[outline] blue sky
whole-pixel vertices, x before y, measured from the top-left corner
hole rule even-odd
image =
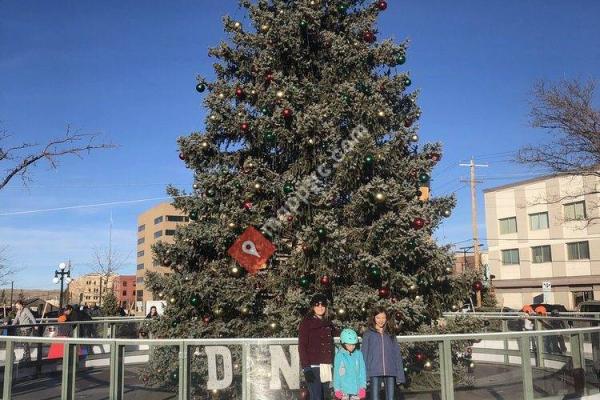
[[[223,37],[221,15],[243,18],[236,1],[61,1],[0,1],[0,119],[15,141],[41,142],[64,134],[67,124],[86,133],[102,133],[105,139],[119,145],[118,149],[93,153],[84,159],[63,159],[55,172],[42,163],[33,172],[34,181],[25,188],[17,180],[0,193],[0,245],[7,245],[9,262],[20,271],[13,276],[16,288],[52,288],[53,267],[70,258],[76,275],[89,271],[94,248],[107,246],[110,214],[114,217],[113,245],[127,261],[121,272],[135,273],[136,215],[159,201],[152,201],[15,215],[16,212],[164,197],[167,183],[189,188],[191,176],[177,156],[176,137],[202,129],[205,112],[194,88],[196,74],[211,75],[211,62],[206,51]],[[480,189],[530,177],[533,171],[510,163],[511,152],[544,136],[527,126],[528,94],[535,79],[599,78],[600,1],[590,0],[567,2],[557,0],[421,1],[388,0],[389,6],[378,21],[379,38],[411,39],[406,69],[410,71],[414,87],[421,91],[419,103],[423,111],[420,134],[424,141],[443,141],[446,154],[433,176],[433,190],[437,195],[457,190],[458,208],[436,234],[442,242],[458,242],[471,238],[469,191],[459,180],[469,172],[457,164],[472,157],[491,166],[479,172],[487,177]],[[480,235],[484,237],[483,212],[480,213]]]

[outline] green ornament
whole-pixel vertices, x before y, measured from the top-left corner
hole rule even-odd
[[[216,192],[214,189],[210,188],[206,191],[206,196],[211,198],[215,196]]]
[[[379,279],[381,276],[381,270],[379,267],[375,266],[371,266],[368,271],[369,277],[373,279]]]
[[[341,3],[338,7],[339,12],[344,13],[345,13],[348,8],[348,5],[345,3]]]
[[[294,186],[290,183],[288,182],[284,184],[283,189],[283,190],[285,194],[289,194],[293,192],[294,190]]]
[[[406,58],[405,55],[401,54],[397,56],[395,61],[397,65],[402,65],[406,62]]]
[[[426,173],[421,173],[419,176],[419,180],[421,183],[425,183],[429,182],[430,178],[430,176]]]
[[[265,107],[262,107],[260,111],[261,111],[262,114],[267,116],[271,116],[272,114],[269,108]]]
[[[300,278],[299,282],[300,286],[304,289],[307,289],[310,285],[310,280],[308,277],[304,276]]]
[[[194,295],[190,300],[190,305],[194,306],[192,307],[197,307],[200,303],[200,301],[198,297]]]
[[[206,87],[207,86],[203,83],[198,83],[196,86],[196,88],[197,92],[201,93],[205,91]]]
[[[198,215],[197,211],[191,211],[189,214],[189,216],[190,220],[195,221],[198,219]]]
[[[306,29],[308,26],[308,22],[305,20],[301,20],[299,24],[302,29]]]
[[[172,375],[172,379],[175,381],[178,380],[178,373],[176,372],[175,371]]]
[[[268,142],[272,142],[276,141],[276,136],[273,132],[269,131],[264,134],[264,139]]]
[[[342,95],[342,100],[345,102],[343,103],[350,104],[352,99],[351,98],[349,95],[345,94]]]
[[[407,87],[411,85],[412,82],[408,77],[404,79],[404,85]]]
[[[374,157],[372,155],[368,155],[364,157],[364,161],[365,165],[370,166],[374,163]]]
[[[175,328],[178,326],[179,322],[178,320],[174,320],[171,324],[172,327]]]
[[[318,237],[321,239],[324,239],[327,235],[327,230],[325,228],[321,227],[319,228],[317,228],[316,232]]]

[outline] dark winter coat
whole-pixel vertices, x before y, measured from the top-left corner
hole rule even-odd
[[[399,345],[395,337],[385,333],[380,333],[369,328],[363,335],[361,348],[365,361],[368,377],[381,376],[395,376],[397,383],[405,383],[404,367]]]
[[[312,365],[327,364],[333,364],[334,347],[333,338],[335,333],[335,329],[332,323],[328,320],[319,318],[314,316],[304,318],[299,327],[299,352],[301,367],[304,369]]]

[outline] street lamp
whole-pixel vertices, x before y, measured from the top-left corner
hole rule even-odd
[[[55,271],[55,275],[52,281],[56,284],[60,283],[60,291],[59,304],[59,308],[62,309],[63,303],[63,299],[64,281],[66,281],[68,285],[72,280],[70,273],[70,260],[69,263],[60,263],[57,270]]]

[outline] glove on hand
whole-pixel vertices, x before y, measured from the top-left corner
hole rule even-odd
[[[335,391],[335,398],[337,399],[341,399],[343,398],[343,394],[342,391],[338,390],[339,391]]]
[[[305,381],[308,383],[313,383],[315,380],[315,375],[312,369],[306,369],[302,372],[304,372]]]
[[[360,388],[362,389],[359,389],[358,395],[360,399],[366,399],[366,389],[364,388]]]

